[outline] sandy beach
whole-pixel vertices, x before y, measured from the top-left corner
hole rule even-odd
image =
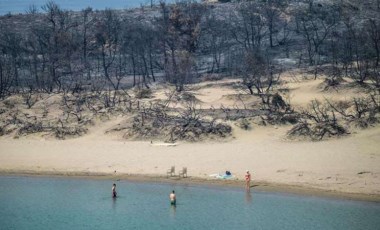
[[[355,130],[348,136],[318,141],[302,140],[290,140],[286,138],[286,132],[291,129],[290,125],[275,125],[262,126],[255,124],[248,130],[240,129],[234,122],[229,121],[233,131],[231,136],[221,140],[206,140],[198,142],[178,142],[170,144],[155,140],[137,141],[127,140],[116,134],[105,132],[125,121],[125,117],[120,115],[108,120],[97,120],[86,135],[66,140],[57,140],[53,138],[47,138],[40,134],[35,134],[15,139],[11,136],[3,136],[0,140],[0,172],[4,174],[75,175],[107,175],[113,179],[133,177],[140,179],[145,177],[155,180],[166,180],[166,171],[172,166],[176,166],[176,174],[184,167],[188,168],[189,179],[178,180],[178,177],[169,179],[175,182],[192,180],[203,183],[232,184],[242,186],[245,171],[250,169],[254,185],[274,185],[279,191],[290,187],[311,190],[317,193],[326,192],[352,197],[360,196],[372,200],[380,200],[380,126]],[[356,90],[324,92],[318,87],[324,80],[311,80],[293,81],[289,78],[283,85],[291,92],[287,95],[295,106],[305,107],[314,98],[325,98],[343,100],[357,95]],[[203,108],[222,105],[238,107],[241,100],[231,100],[231,95],[236,95],[236,90],[230,87],[236,80],[221,80],[223,81],[201,83],[191,91],[201,102]],[[209,175],[223,173],[227,170],[231,171],[235,177],[233,180],[217,180]],[[163,90],[157,89],[153,98],[164,98]],[[247,104],[255,101],[244,100]]]
[[[105,136],[91,135],[76,139],[60,141],[54,140],[37,140],[32,138],[19,140],[5,139],[0,140],[0,170],[3,174],[10,173],[18,173],[58,175],[107,175],[113,178],[128,178],[128,175],[141,175],[156,180],[165,180],[167,169],[174,165],[177,171],[186,166],[188,170],[189,177],[198,182],[211,183],[218,181],[208,175],[222,172],[229,170],[236,176],[234,185],[242,184],[246,168],[253,173],[253,184],[263,185],[267,184],[278,185],[279,188],[284,187],[306,188],[332,192],[355,196],[362,195],[372,200],[380,200],[380,179],[379,128],[371,129],[363,133],[353,135],[342,139],[319,142],[292,142],[281,139],[286,127],[271,127],[265,128],[261,127],[253,131],[240,131],[234,134],[234,140],[224,142],[192,143],[178,143],[174,146],[159,143],[122,141]],[[222,180],[217,184],[231,184],[230,180]],[[171,181],[179,181],[176,177]]]

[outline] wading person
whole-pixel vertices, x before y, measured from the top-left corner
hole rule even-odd
[[[117,197],[116,186],[115,182],[112,187],[112,197],[115,198]]]
[[[170,200],[170,204],[172,205],[176,205],[176,197],[174,189],[171,194],[169,196]]]

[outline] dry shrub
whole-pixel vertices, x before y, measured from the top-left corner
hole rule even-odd
[[[179,140],[194,141],[198,141],[204,138],[209,137],[224,137],[228,136],[231,132],[231,128],[229,125],[225,124],[216,123],[212,121],[199,120],[190,122],[182,118],[170,116],[163,120],[153,117],[145,117],[144,120],[138,117],[135,118],[132,126],[129,131],[125,137],[133,137],[145,139],[161,139],[172,142]]]
[[[245,118],[241,118],[243,119],[239,119],[237,123],[235,124],[242,129],[247,130],[251,129],[251,123]]]
[[[276,93],[275,93],[272,97],[270,101],[272,107],[276,108],[277,110],[280,109],[286,109],[287,105],[288,106],[286,102],[285,102],[280,94]]]
[[[151,89],[147,89],[143,88],[145,89],[140,89],[135,91],[135,97],[139,99],[147,98],[151,98],[152,96],[152,91]]]
[[[212,122],[203,121],[203,122],[187,124],[176,124],[172,125],[170,132],[170,137],[168,140],[172,142],[177,140],[196,141],[202,140],[202,138],[211,137],[211,138],[216,137],[225,137],[230,134],[232,128],[228,125],[219,123],[220,124],[212,124]]]
[[[18,138],[19,136],[26,135],[34,133],[42,132],[47,129],[44,127],[41,121],[38,121],[33,123],[28,121],[29,122],[24,123],[21,128],[19,128],[15,137]]]
[[[186,92],[181,92],[177,94],[176,94],[174,99],[179,102],[183,102],[185,103],[190,102],[194,102],[198,103],[199,101],[192,93]]]
[[[207,74],[203,77],[203,81],[217,81],[223,79],[222,75],[213,73],[214,74]]]
[[[328,76],[320,86],[323,90],[335,89],[342,85],[346,81],[342,78],[342,74],[341,69],[340,69],[336,67],[332,67],[330,71],[329,69],[327,74]]]
[[[293,112],[283,112],[277,111],[279,112],[268,112],[267,114],[259,116],[262,120],[262,123],[266,124],[275,125],[294,124],[295,124],[299,121],[300,117],[300,114]]]
[[[15,108],[16,103],[15,102],[14,100],[4,100],[3,103],[7,109],[11,109]]]
[[[74,137],[81,136],[87,133],[88,129],[86,127],[80,126],[73,126],[69,127],[58,127],[54,128],[54,134],[56,138],[61,139],[65,139],[68,137]]]
[[[379,118],[378,114],[372,112],[368,114],[370,115],[364,117],[358,118],[350,122],[354,127],[364,129],[376,124],[380,122],[380,118]]]
[[[229,125],[216,122],[215,118],[211,120],[205,118],[196,107],[196,103],[187,103],[186,109],[168,113],[159,106],[150,109],[146,109],[134,117],[132,124],[128,129],[128,132],[123,136],[126,138],[134,137],[140,139],[159,139],[172,142],[179,140],[194,141],[199,141],[205,138],[217,138],[229,136],[232,130]]]
[[[127,94],[118,92],[92,92],[90,93],[84,93],[68,94],[70,93],[48,95],[46,98],[39,100],[42,96],[38,94],[31,94],[27,93],[20,95],[15,95],[7,98],[1,102],[0,115],[0,135],[12,135],[16,138],[36,133],[42,133],[53,136],[59,139],[64,139],[68,137],[75,137],[85,134],[88,126],[93,125],[93,119],[98,118],[108,117],[114,114],[123,114],[131,101]],[[111,100],[113,107],[105,108],[104,103],[104,95],[111,95]],[[26,108],[19,109],[21,105]],[[37,104],[34,104],[38,98]]]
[[[1,134],[1,136],[4,135],[8,135],[10,134],[19,128],[17,125],[12,124],[8,124],[5,126],[1,126],[0,136]]]
[[[288,136],[292,138],[299,136],[310,138],[312,140],[321,140],[326,137],[339,136],[349,134],[349,131],[341,124],[337,118],[336,113],[329,104],[321,102],[317,100],[313,100],[309,105],[308,108],[301,113],[303,120],[297,124],[288,132]]]
[[[328,78],[324,80],[325,88],[325,89],[338,87],[343,81],[343,79],[341,78]]]
[[[321,140],[326,137],[339,136],[345,135],[349,133],[348,132],[344,127],[337,123],[333,122],[310,123],[306,122],[308,121],[303,121],[292,127],[292,129],[286,134],[291,138],[295,138],[302,137],[309,138],[312,140]]]
[[[285,101],[280,94],[276,93],[275,94],[269,97],[269,103],[267,103],[268,107],[267,112],[268,113],[263,116],[261,116],[263,120],[267,123],[274,125],[281,124],[295,124],[299,121],[300,117],[300,114],[294,111],[291,106],[287,103]]]
[[[307,121],[303,121],[293,126],[292,129],[287,132],[287,135],[292,138],[301,137],[310,137],[311,135],[311,126]]]
[[[298,122],[300,118],[300,114],[294,111],[294,109],[284,100],[280,94],[277,93],[273,94],[264,94],[260,95],[262,100],[261,109],[266,113],[260,116],[264,123],[267,124],[277,125],[280,124],[294,124]]]
[[[21,94],[24,104],[27,105],[28,110],[29,109],[33,107],[38,101],[40,97],[39,95],[34,94],[31,92],[25,92]]]
[[[354,98],[348,101],[332,102],[326,100],[327,103],[333,111],[337,112],[348,125],[352,125],[359,128],[366,128],[380,122],[380,95],[371,95],[367,97],[358,98]]]

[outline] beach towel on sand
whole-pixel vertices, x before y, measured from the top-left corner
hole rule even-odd
[[[231,174],[229,175],[228,175],[224,173],[225,174],[212,174],[208,176],[213,177],[217,179],[231,179],[235,177],[235,176]]]

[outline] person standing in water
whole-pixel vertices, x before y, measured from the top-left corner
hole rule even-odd
[[[174,189],[171,194],[169,196],[171,205],[176,205],[176,197]]]
[[[251,174],[250,175],[249,170],[247,170],[246,173],[245,177],[246,185],[246,189],[249,190],[250,188]]]
[[[116,186],[115,182],[112,187],[112,197],[115,198],[117,197]]]

